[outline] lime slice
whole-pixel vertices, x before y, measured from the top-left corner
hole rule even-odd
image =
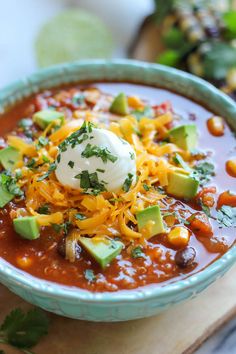
[[[36,55],[38,64],[40,67],[44,67],[55,64],[82,59],[103,58],[107,58],[111,57],[113,48],[113,41],[109,30],[99,18],[92,14],[78,9],[71,9],[63,12],[53,18],[47,23],[43,27],[39,33],[35,43],[36,47]]]

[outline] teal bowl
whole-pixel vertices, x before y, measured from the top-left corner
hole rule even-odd
[[[203,270],[182,280],[174,281],[165,285],[151,285],[132,290],[120,291],[112,293],[94,293],[81,289],[61,285],[36,278],[16,268],[0,258],[0,282],[25,300],[42,308],[60,315],[77,319],[93,321],[122,321],[152,316],[178,303],[194,297],[212,283],[223,275],[236,261],[236,246],[233,246],[225,255]],[[60,65],[40,71],[26,79],[14,83],[0,91],[0,111],[26,97],[41,90],[64,84],[75,83],[81,81],[97,81],[101,80],[112,81],[123,81],[136,82],[148,85],[157,86],[168,89],[194,100],[225,117],[232,128],[236,130],[236,105],[231,99],[208,83],[203,80],[181,71],[159,65],[126,60],[116,60],[108,61],[96,60]]]

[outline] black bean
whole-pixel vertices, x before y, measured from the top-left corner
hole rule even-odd
[[[175,261],[178,266],[182,268],[185,268],[193,265],[196,255],[196,250],[192,247],[187,247],[183,249],[177,251],[175,257]]]
[[[58,242],[57,249],[58,252],[64,259],[66,255],[66,250],[65,237],[64,237]]]

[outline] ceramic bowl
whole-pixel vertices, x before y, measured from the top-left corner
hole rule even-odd
[[[236,260],[236,245],[221,258],[203,270],[189,277],[162,286],[158,285],[152,285],[128,291],[120,291],[112,293],[94,293],[76,288],[61,285],[36,278],[14,267],[0,258],[0,282],[25,300],[42,308],[60,315],[78,319],[94,321],[122,321],[146,317],[156,314],[180,302],[194,297],[226,272]],[[36,92],[55,86],[82,81],[98,81],[98,80],[135,82],[169,89],[196,101],[223,116],[227,119],[229,124],[236,130],[236,104],[228,97],[208,83],[187,73],[163,66],[135,61],[123,60],[103,61],[98,60],[66,64],[42,70],[24,80],[16,82],[0,91],[0,110]]]

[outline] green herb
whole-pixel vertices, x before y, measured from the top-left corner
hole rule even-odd
[[[131,256],[134,258],[144,258],[145,256],[145,255],[142,250],[141,246],[136,246],[138,247],[133,248],[131,252]]]
[[[86,169],[79,174],[73,178],[80,179],[80,186],[84,191],[88,193],[88,190],[92,190],[89,192],[94,195],[98,195],[100,193],[104,191],[106,191],[105,184],[107,184],[106,182],[102,181],[99,182],[97,172],[91,173],[89,175],[89,173]]]
[[[200,204],[203,212],[210,218],[212,218],[210,211],[210,208],[201,201]]]
[[[124,192],[128,192],[129,191],[132,184],[133,178],[134,177],[133,174],[129,173],[127,178],[126,178],[122,188]]]
[[[43,205],[39,207],[37,211],[39,214],[43,214],[47,215],[50,214],[50,209],[48,204],[43,204]]]
[[[56,164],[55,163],[51,163],[47,172],[41,176],[37,179],[38,182],[43,180],[49,177],[50,174],[54,171],[55,171],[56,167]]]
[[[135,154],[133,152],[129,152],[131,160],[134,160],[135,158]]]
[[[36,145],[36,149],[38,150],[45,146],[47,146],[49,142],[48,138],[44,137],[45,136],[40,136],[38,139],[38,141]]]
[[[42,158],[43,162],[48,163],[50,162],[49,158],[44,155],[42,155]]]
[[[69,232],[71,227],[71,224],[68,220],[67,222],[60,224],[56,224],[52,223],[51,225],[56,232],[59,233],[63,232],[66,236]]]
[[[149,106],[144,106],[146,107],[142,108],[131,111],[131,113],[138,121],[142,118],[145,117],[152,118],[153,116],[153,111],[151,107]]]
[[[87,269],[84,271],[84,275],[87,281],[88,280],[90,282],[94,282],[96,280],[96,276],[93,271],[92,269]]]
[[[106,171],[103,169],[98,168],[95,170],[101,173],[104,173]]]
[[[67,150],[67,146],[70,145],[73,149],[76,145],[81,144],[81,143],[89,138],[89,134],[92,132],[92,128],[95,126],[90,122],[84,122],[80,129],[73,133],[59,145],[59,148],[61,152],[65,152]]]
[[[68,163],[68,165],[72,168],[73,168],[75,163],[73,163],[75,162],[70,160]]]
[[[58,154],[57,159],[56,157],[57,163],[60,163],[61,159],[61,154]]]
[[[17,182],[22,176],[22,171],[20,169],[16,169],[18,170],[15,170],[15,178]]]
[[[94,145],[90,145],[92,144],[88,143],[85,148],[85,149],[81,154],[82,157],[85,158],[89,158],[93,156],[95,156],[99,158],[101,158],[104,163],[107,163],[108,160],[114,163],[118,158],[117,156],[112,155],[110,151],[105,147],[101,147]]]
[[[210,181],[212,176],[214,176],[214,165],[211,163],[204,161],[206,162],[202,162],[195,166],[191,176],[196,179],[199,180],[201,186]]]
[[[26,314],[19,307],[10,313],[5,319],[3,323],[0,328],[0,342],[8,344],[13,346],[19,349],[26,354],[33,353],[26,349],[31,347],[36,345],[42,336],[48,334],[49,321],[47,315],[41,310],[37,308],[29,310]]]
[[[173,161],[176,165],[180,165],[181,167],[187,171],[192,172],[192,170],[188,165],[178,153],[175,153],[175,156],[173,157]]]
[[[16,196],[21,197],[24,195],[24,194],[16,183],[17,181],[18,180],[9,173],[11,172],[3,172],[0,176],[0,183],[3,189],[8,192]]]
[[[159,192],[161,194],[165,194],[165,189],[164,191],[163,187],[159,186],[154,188],[156,189],[155,190]]]
[[[225,205],[218,210],[217,215],[217,220],[221,227],[236,227],[236,207],[232,207]]]
[[[75,214],[75,218],[78,220],[82,220],[86,219],[86,216],[80,213],[76,213],[78,214]]]
[[[144,183],[143,186],[143,187],[145,191],[149,191],[151,187]]]
[[[36,164],[36,160],[33,158],[27,162],[26,166],[30,169],[35,169]]]

